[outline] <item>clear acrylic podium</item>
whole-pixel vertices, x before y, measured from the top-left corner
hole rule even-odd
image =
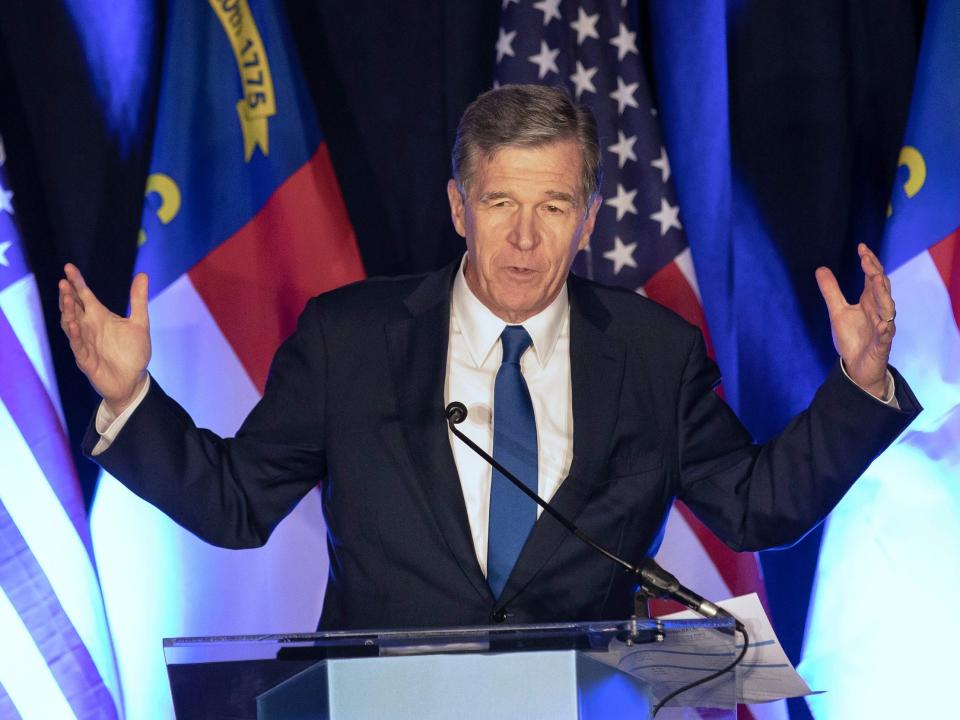
[[[369,718],[404,720],[519,718],[582,719],[647,718],[656,704],[675,689],[713,673],[732,662],[738,650],[731,622],[720,619],[683,621],[633,621],[475,627],[421,630],[347,631],[306,634],[166,639],[164,649],[177,720],[229,718],[255,720],[365,720]],[[683,718],[735,719],[737,690],[735,672],[729,672],[674,698],[657,715],[657,720]]]

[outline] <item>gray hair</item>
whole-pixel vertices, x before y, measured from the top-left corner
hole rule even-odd
[[[468,106],[459,123],[452,153],[452,172],[461,196],[465,199],[479,159],[488,160],[498,151],[507,147],[536,147],[559,141],[573,140],[579,145],[582,155],[581,180],[581,197],[587,210],[600,189],[601,175],[601,156],[595,118],[588,108],[575,104],[565,90],[541,85],[506,85],[482,94]]]

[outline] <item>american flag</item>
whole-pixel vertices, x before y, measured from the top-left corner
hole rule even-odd
[[[84,501],[67,442],[35,280],[30,272],[14,220],[14,195],[7,182],[4,169],[6,154],[0,139],[0,643],[0,718],[117,719],[120,694],[115,664],[94,561]]]
[[[671,181],[671,171],[641,53],[638,4],[632,0],[537,0],[503,0],[501,24],[496,46],[496,83],[536,83],[566,87],[574,98],[591,109],[597,119],[603,163],[602,202],[589,248],[576,259],[573,271],[604,283],[627,287],[665,305],[701,329],[710,348],[710,341],[691,255]],[[681,503],[676,505],[668,521],[666,537],[658,556],[665,566],[704,595],[717,597],[754,592],[765,598],[757,556],[732,552],[707,530]]]
[[[696,324],[703,324],[689,250],[680,219],[678,203],[670,181],[670,164],[661,140],[657,119],[639,53],[635,4],[622,8],[620,2],[598,2],[593,13],[584,10],[590,4],[543,0],[532,2],[506,0],[496,50],[498,83],[537,83],[567,87],[575,99],[590,108],[597,119],[603,156],[604,176],[601,191],[603,199],[591,245],[576,261],[573,271],[601,282],[624,286],[652,296],[678,274],[685,280],[683,294],[691,298],[680,306]]]

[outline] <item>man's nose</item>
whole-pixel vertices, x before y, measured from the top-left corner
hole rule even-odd
[[[518,249],[527,250],[534,248],[539,242],[540,238],[539,225],[535,208],[522,208],[516,213],[514,225],[511,230],[510,240]]]

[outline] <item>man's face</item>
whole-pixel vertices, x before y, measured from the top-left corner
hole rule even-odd
[[[574,256],[587,245],[600,201],[598,197],[588,211],[581,196],[580,173],[583,157],[575,141],[565,140],[531,148],[521,147],[500,149],[491,159],[479,162],[468,189],[466,201],[462,199],[454,180],[450,179],[447,190],[454,224],[458,233],[466,239],[467,249],[466,280],[473,293],[497,316],[509,323],[517,324],[541,311],[555,299],[565,281]]]

